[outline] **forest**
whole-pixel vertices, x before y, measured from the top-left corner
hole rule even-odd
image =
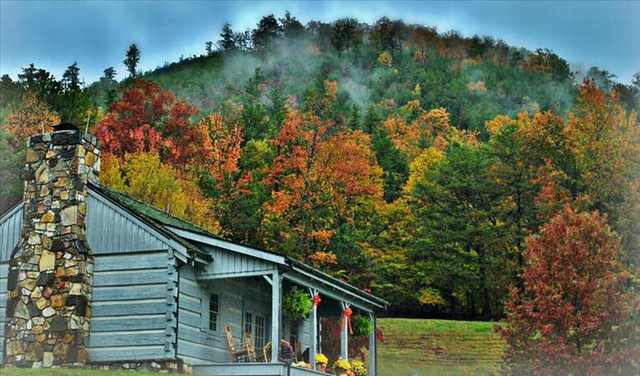
[[[78,63],[71,64],[60,79],[34,64],[24,67],[16,81],[4,74],[0,88],[0,212],[20,201],[26,138],[65,120],[100,139],[102,154],[101,182],[225,238],[294,257],[391,301],[387,315],[498,320],[507,318],[513,324],[505,333],[521,356],[526,336],[548,335],[530,321],[557,322],[569,342],[576,331],[602,330],[602,325],[623,327],[639,316],[640,305],[634,298],[640,262],[640,72],[630,84],[619,83],[612,74],[595,66],[584,72],[573,72],[569,63],[549,49],[527,50],[488,36],[464,36],[459,33],[383,18],[370,25],[348,17],[329,23],[312,21],[305,25],[287,12],[281,19],[271,15],[261,18],[253,29],[237,32],[227,23],[216,41],[205,41],[203,52],[143,73],[136,68],[145,54],[133,43],[122,57],[128,78],[117,82],[115,67],[105,67],[103,78],[94,83],[81,83]],[[540,318],[535,306],[561,307]],[[574,293],[569,311],[560,303]],[[568,279],[559,281],[552,268]]]

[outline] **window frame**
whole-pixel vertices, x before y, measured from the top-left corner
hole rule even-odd
[[[218,335],[222,333],[221,322],[222,324],[222,309],[224,302],[223,296],[217,292],[208,290],[206,291],[202,291],[201,306],[201,331],[210,334]],[[211,312],[210,308],[211,300],[211,296],[215,295],[217,297],[217,301],[218,309],[216,316],[216,330],[211,329]]]
[[[243,316],[243,323],[242,327],[243,329],[242,334],[242,338],[246,340],[246,333],[250,333],[255,342],[255,327],[254,322],[255,318],[255,314],[254,312],[249,310],[245,310]],[[247,330],[247,326],[249,326],[249,330]]]
[[[258,313],[254,313],[254,335],[253,333],[254,344],[256,348],[261,350],[265,346],[268,341],[267,332],[267,319],[265,315]],[[262,335],[258,337],[258,319],[261,319],[262,323],[261,322]]]

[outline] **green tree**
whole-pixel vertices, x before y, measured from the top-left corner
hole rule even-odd
[[[207,41],[205,44],[205,48],[206,56],[209,56],[213,54],[213,42],[211,41]]]
[[[117,87],[118,83],[115,78],[117,73],[114,67],[108,67],[103,71],[103,75],[100,79],[98,84],[100,89],[99,97],[104,100],[104,103],[107,109],[117,100],[118,96]]]
[[[123,62],[127,69],[131,77],[135,77],[137,74],[137,66],[140,60],[140,51],[137,45],[134,43],[128,46],[124,61]]]
[[[231,51],[236,49],[237,47],[234,33],[229,23],[225,23],[223,27],[220,35],[220,39],[218,43],[219,47],[222,51]],[[207,54],[210,55],[209,49],[211,48],[207,49]]]
[[[291,15],[289,11],[286,11],[284,17],[279,19],[281,27],[283,34],[286,38],[295,38],[300,36],[304,33],[305,29],[304,27],[297,18]]]
[[[64,86],[65,91],[69,92],[73,92],[81,90],[80,84],[80,80],[79,76],[80,70],[76,62],[72,63],[65,71],[63,75],[62,82]]]
[[[16,142],[15,137],[0,128],[0,179],[3,183],[0,186],[0,213],[3,213],[19,200],[21,196],[23,188],[23,182],[21,176],[21,167],[24,162],[25,154],[24,142]]]
[[[331,32],[330,41],[334,48],[339,51],[343,51],[360,46],[362,43],[363,33],[362,28],[357,20],[353,18],[343,18],[334,22]]]
[[[270,50],[273,46],[274,41],[280,36],[282,31],[278,21],[273,14],[262,17],[258,24],[256,29],[253,30],[252,34],[253,46],[256,51],[260,53],[263,53]]]
[[[408,190],[409,201],[417,221],[416,238],[411,257],[418,270],[417,276],[423,276],[422,286],[428,293],[431,288],[449,303],[449,310],[461,305],[472,318],[477,314],[486,319],[499,315],[501,311],[501,301],[512,276],[506,275],[509,240],[505,227],[499,220],[499,208],[503,198],[489,174],[489,168],[493,162],[484,147],[453,141],[442,158],[435,153],[422,168],[414,167]]]

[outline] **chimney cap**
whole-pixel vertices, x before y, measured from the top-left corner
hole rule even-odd
[[[71,123],[67,122],[63,122],[59,124],[54,126],[54,131],[58,131],[71,130],[77,131],[79,130],[76,126]]]

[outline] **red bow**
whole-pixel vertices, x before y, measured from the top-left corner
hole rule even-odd
[[[320,302],[321,302],[321,298],[319,294],[315,294],[317,295],[314,295],[313,299],[313,303],[315,307],[319,306]]]
[[[353,332],[351,322],[351,317],[353,313],[352,309],[349,307],[348,307],[343,310],[343,328],[348,322],[348,326],[350,335],[353,335]]]

